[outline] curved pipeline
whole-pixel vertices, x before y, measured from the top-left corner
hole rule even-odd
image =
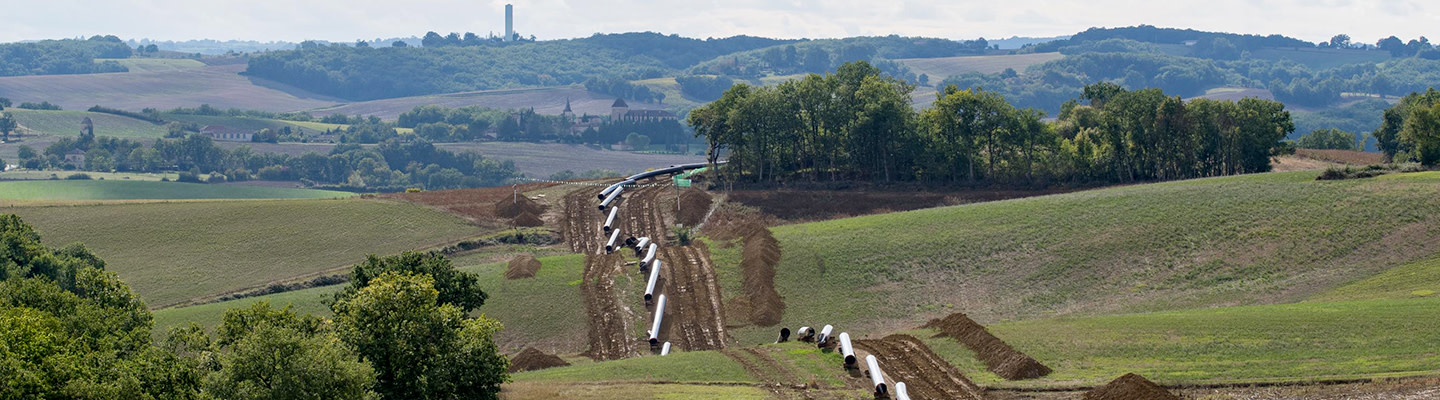
[[[640,262],[640,267],[641,271],[646,270],[652,262],[656,262],[656,252],[658,248],[658,245],[651,243],[649,246],[648,251],[646,255]]]

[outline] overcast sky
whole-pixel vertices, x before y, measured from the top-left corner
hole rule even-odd
[[[961,39],[1021,36],[1044,37],[1071,34],[1093,26],[1114,27],[1141,24],[1228,32],[1266,34],[1276,33],[1312,41],[1326,40],[1336,33],[1347,33],[1357,41],[1372,43],[1383,36],[1396,35],[1408,40],[1423,35],[1440,36],[1440,2],[1405,0],[1208,0],[1204,1],[1128,0],[1049,1],[1035,0],[981,1],[882,1],[741,0],[679,1],[641,0],[516,0],[516,31],[543,39],[582,37],[598,32],[657,31],[691,37],[724,37],[742,34],[783,38],[819,38],[893,34]],[[309,39],[341,41],[423,35],[425,31],[486,33],[503,31],[503,0],[404,0],[383,2],[359,0],[0,0],[0,10],[8,11],[0,24],[0,42],[112,34],[128,39],[186,40],[199,38],[298,41]]]

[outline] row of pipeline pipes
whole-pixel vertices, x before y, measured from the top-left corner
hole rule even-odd
[[[854,371],[859,368],[858,361],[850,336],[847,332],[841,332],[836,336],[832,336],[834,329],[832,325],[825,325],[818,331],[808,326],[802,327],[796,332],[797,340],[804,342],[813,342],[822,350],[838,347],[843,357],[843,368],[848,371]],[[871,380],[875,399],[891,398],[891,391],[884,379],[884,374],[875,355],[867,355],[865,361],[868,374]],[[893,394],[893,400],[910,400],[904,382],[896,382]],[[782,328],[777,343],[787,342],[792,332],[787,328]]]
[[[666,297],[663,293],[656,296],[658,279],[663,263],[656,258],[659,246],[648,237],[629,237],[620,242],[621,233],[615,224],[620,208],[616,207],[627,187],[633,187],[641,180],[677,174],[687,171],[707,167],[706,163],[677,165],[633,175],[602,190],[597,197],[600,201],[598,208],[603,213],[608,209],[608,214],[601,230],[608,235],[604,251],[609,254],[621,249],[620,245],[632,248],[637,258],[643,256],[638,264],[641,273],[649,273],[643,299],[647,305],[655,305],[652,326],[648,331],[648,341],[652,350],[658,350],[659,355],[664,356],[669,354],[672,345],[667,341],[661,343],[660,332],[666,308]]]

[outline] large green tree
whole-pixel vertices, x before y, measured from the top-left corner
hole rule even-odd
[[[498,322],[487,318],[467,319],[461,307],[440,301],[441,292],[435,288],[437,280],[428,275],[388,271],[372,278],[366,286],[334,304],[337,330],[344,341],[354,347],[363,358],[374,366],[378,377],[375,390],[387,399],[497,399],[501,384],[508,380],[508,360],[498,352],[492,336],[501,328]]]
[[[206,377],[205,384],[206,393],[218,399],[360,399],[377,397],[370,389],[375,381],[375,373],[352,349],[338,339],[329,321],[314,316],[297,314],[288,306],[278,309],[271,307],[268,302],[260,301],[247,308],[226,310],[222,323],[217,330],[219,351],[216,361],[220,368]]]
[[[372,280],[387,273],[420,274],[430,277],[433,281],[432,286],[438,291],[437,298],[440,303],[452,305],[467,313],[483,305],[488,295],[480,288],[477,275],[460,271],[453,266],[449,258],[437,252],[405,252],[399,255],[383,257],[371,255],[362,263],[356,265],[352,271],[350,284],[335,298],[338,300],[352,297],[370,284]]]

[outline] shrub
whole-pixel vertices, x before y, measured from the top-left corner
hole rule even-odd
[[[74,173],[66,176],[65,180],[90,180],[93,178],[87,174],[83,173]]]

